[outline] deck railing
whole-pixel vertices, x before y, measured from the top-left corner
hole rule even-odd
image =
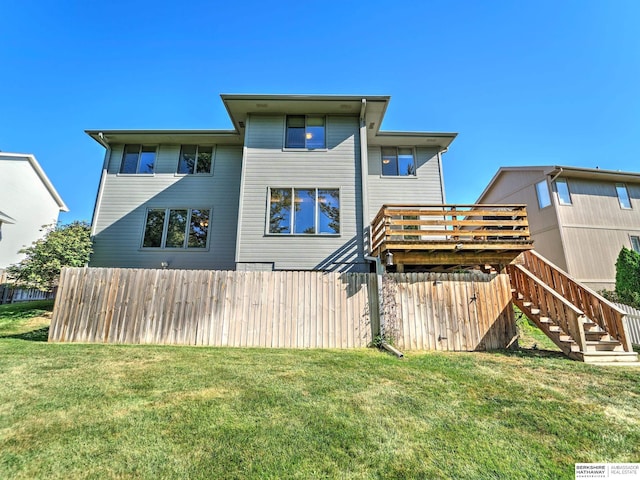
[[[559,268],[534,251],[527,251],[520,256],[521,264],[529,271],[584,313],[587,317],[609,333],[613,337],[620,341],[626,351],[632,351],[631,343],[625,332],[623,320],[626,313],[590,289],[580,284]]]
[[[403,205],[396,204],[382,206],[371,225],[371,250],[374,251],[385,242],[431,242],[444,241],[467,242],[489,242],[499,240],[508,241],[523,240],[530,241],[530,234],[525,205]]]

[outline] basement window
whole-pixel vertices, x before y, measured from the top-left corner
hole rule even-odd
[[[559,204],[562,205],[572,205],[572,201],[567,180],[565,179],[557,179],[555,182],[558,196]]]
[[[541,209],[545,208],[551,205],[551,200],[549,192],[548,185],[546,180],[543,180],[535,184],[539,208]]]
[[[340,202],[339,189],[305,188],[270,188],[269,193],[269,209],[268,234],[331,235],[336,235],[340,233]]]
[[[177,173],[180,174],[211,174],[213,163],[213,146],[182,145],[178,164]]]
[[[142,248],[187,249],[205,249],[207,246],[210,209],[190,208],[152,208],[147,210]]]
[[[632,209],[630,199],[626,185],[622,183],[616,183],[616,189],[617,195],[620,206],[623,209]]]
[[[308,149],[324,149],[326,145],[325,142],[325,117],[319,116],[290,115],[286,117],[286,129],[285,148]]]
[[[120,171],[121,174],[153,174],[154,172],[157,148],[156,146],[148,146],[136,144],[128,144],[130,145],[125,145],[123,155]]]

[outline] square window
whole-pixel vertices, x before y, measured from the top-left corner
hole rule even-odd
[[[326,147],[325,139],[326,135],[325,126],[325,117],[319,116],[307,116],[300,115],[296,116],[286,116],[286,127],[285,148],[318,149],[322,149]]]
[[[560,205],[572,205],[572,201],[567,180],[565,179],[557,179],[555,182],[559,201]]]
[[[153,174],[155,164],[157,147],[131,144],[129,145],[125,145],[123,155],[120,171],[120,173],[127,174]]]
[[[210,209],[201,209],[197,208],[189,209],[175,209],[156,208],[147,210],[142,248],[172,248],[203,249],[207,247],[207,243]]]
[[[416,171],[415,160],[413,152],[413,148],[407,147],[400,148],[396,147],[382,147],[382,176],[416,176]]]
[[[212,169],[213,159],[213,146],[182,145],[177,170],[177,174],[210,174]]]
[[[626,185],[621,183],[616,183],[616,189],[617,195],[620,206],[623,209],[632,209],[630,199]]]
[[[549,192],[548,185],[546,180],[543,180],[535,184],[538,201],[539,207],[541,209],[547,207],[551,204],[551,200]]]

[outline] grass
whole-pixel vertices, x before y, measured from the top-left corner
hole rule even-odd
[[[574,462],[631,462],[640,460],[640,370],[629,368],[597,368],[533,350],[490,353],[410,353],[404,361],[373,350],[323,351],[193,348],[189,347],[56,344],[32,341],[27,334],[43,322],[37,309],[0,309],[0,478],[447,478],[466,479],[501,478],[574,479]]]

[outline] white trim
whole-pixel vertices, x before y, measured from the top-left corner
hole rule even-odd
[[[251,115],[247,114],[245,121],[245,137],[243,143],[243,150],[241,168],[241,174],[239,198],[236,239],[235,254],[235,263],[241,263],[240,260],[241,235],[242,231],[243,221],[244,204],[246,175],[246,167],[248,155],[248,149],[247,145],[248,141],[248,133],[250,129]]]
[[[98,191],[91,222],[90,236],[92,237],[95,235],[100,211],[104,192],[104,187],[106,182],[106,178],[108,170],[108,166],[111,159],[111,154],[112,152],[111,147],[107,147],[105,154],[105,158],[103,162],[103,167],[99,183]]]

